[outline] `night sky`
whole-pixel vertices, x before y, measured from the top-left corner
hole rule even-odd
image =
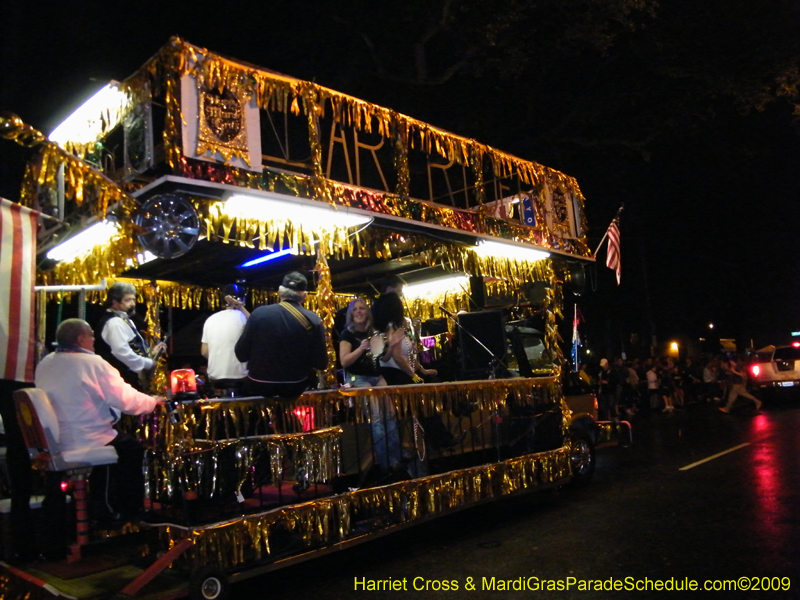
[[[622,0],[587,3],[577,0],[523,1],[295,2],[224,3],[127,3],[112,12],[113,3],[63,3],[42,8],[38,3],[9,2],[2,10],[0,49],[0,110],[12,112],[46,134],[105,81],[126,79],[174,35],[215,52],[320,84],[374,102],[575,176],[587,200],[590,247],[594,250],[619,205],[626,205],[622,220],[622,284],[617,287],[602,250],[581,298],[568,298],[567,321],[577,300],[586,319],[585,334],[600,353],[612,355],[624,350],[632,332],[665,340],[677,335],[704,337],[712,321],[718,336],[734,338],[742,345],[787,342],[790,332],[800,330],[800,129],[793,113],[800,65],[800,14],[792,1],[674,0],[659,6]],[[24,151],[11,142],[0,139],[0,196],[17,200]]]

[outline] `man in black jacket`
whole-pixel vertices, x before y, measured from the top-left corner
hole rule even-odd
[[[281,303],[261,306],[253,311],[235,348],[235,354],[239,361],[248,363],[248,377],[243,386],[243,394],[294,399],[308,388],[313,379],[312,369],[322,370],[327,367],[328,359],[323,325],[318,315],[302,306],[307,293],[307,281],[305,276],[298,272],[292,272],[285,276],[278,291]]]

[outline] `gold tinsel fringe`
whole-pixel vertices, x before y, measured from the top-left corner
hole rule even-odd
[[[190,558],[197,564],[215,564],[223,568],[237,567],[268,558],[280,552],[288,534],[301,548],[308,550],[344,541],[363,532],[360,523],[381,523],[380,527],[411,523],[447,513],[482,501],[526,491],[539,486],[553,484],[566,479],[570,473],[569,448],[561,449],[523,456],[505,461],[397,483],[391,485],[354,491],[339,496],[312,501],[189,531],[176,527],[162,527],[161,536],[170,545],[190,535],[195,542]]]

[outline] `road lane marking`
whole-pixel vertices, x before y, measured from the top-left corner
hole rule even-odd
[[[699,461],[690,464],[680,468],[679,470],[683,471],[688,470],[695,467],[722,456],[737,450],[750,445],[750,443],[744,443],[726,450],[708,457]]]

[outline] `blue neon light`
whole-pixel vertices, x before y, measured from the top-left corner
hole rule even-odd
[[[246,268],[250,267],[290,254],[294,254],[294,248],[289,248],[276,252],[270,253],[249,261],[240,265],[239,268]]]

